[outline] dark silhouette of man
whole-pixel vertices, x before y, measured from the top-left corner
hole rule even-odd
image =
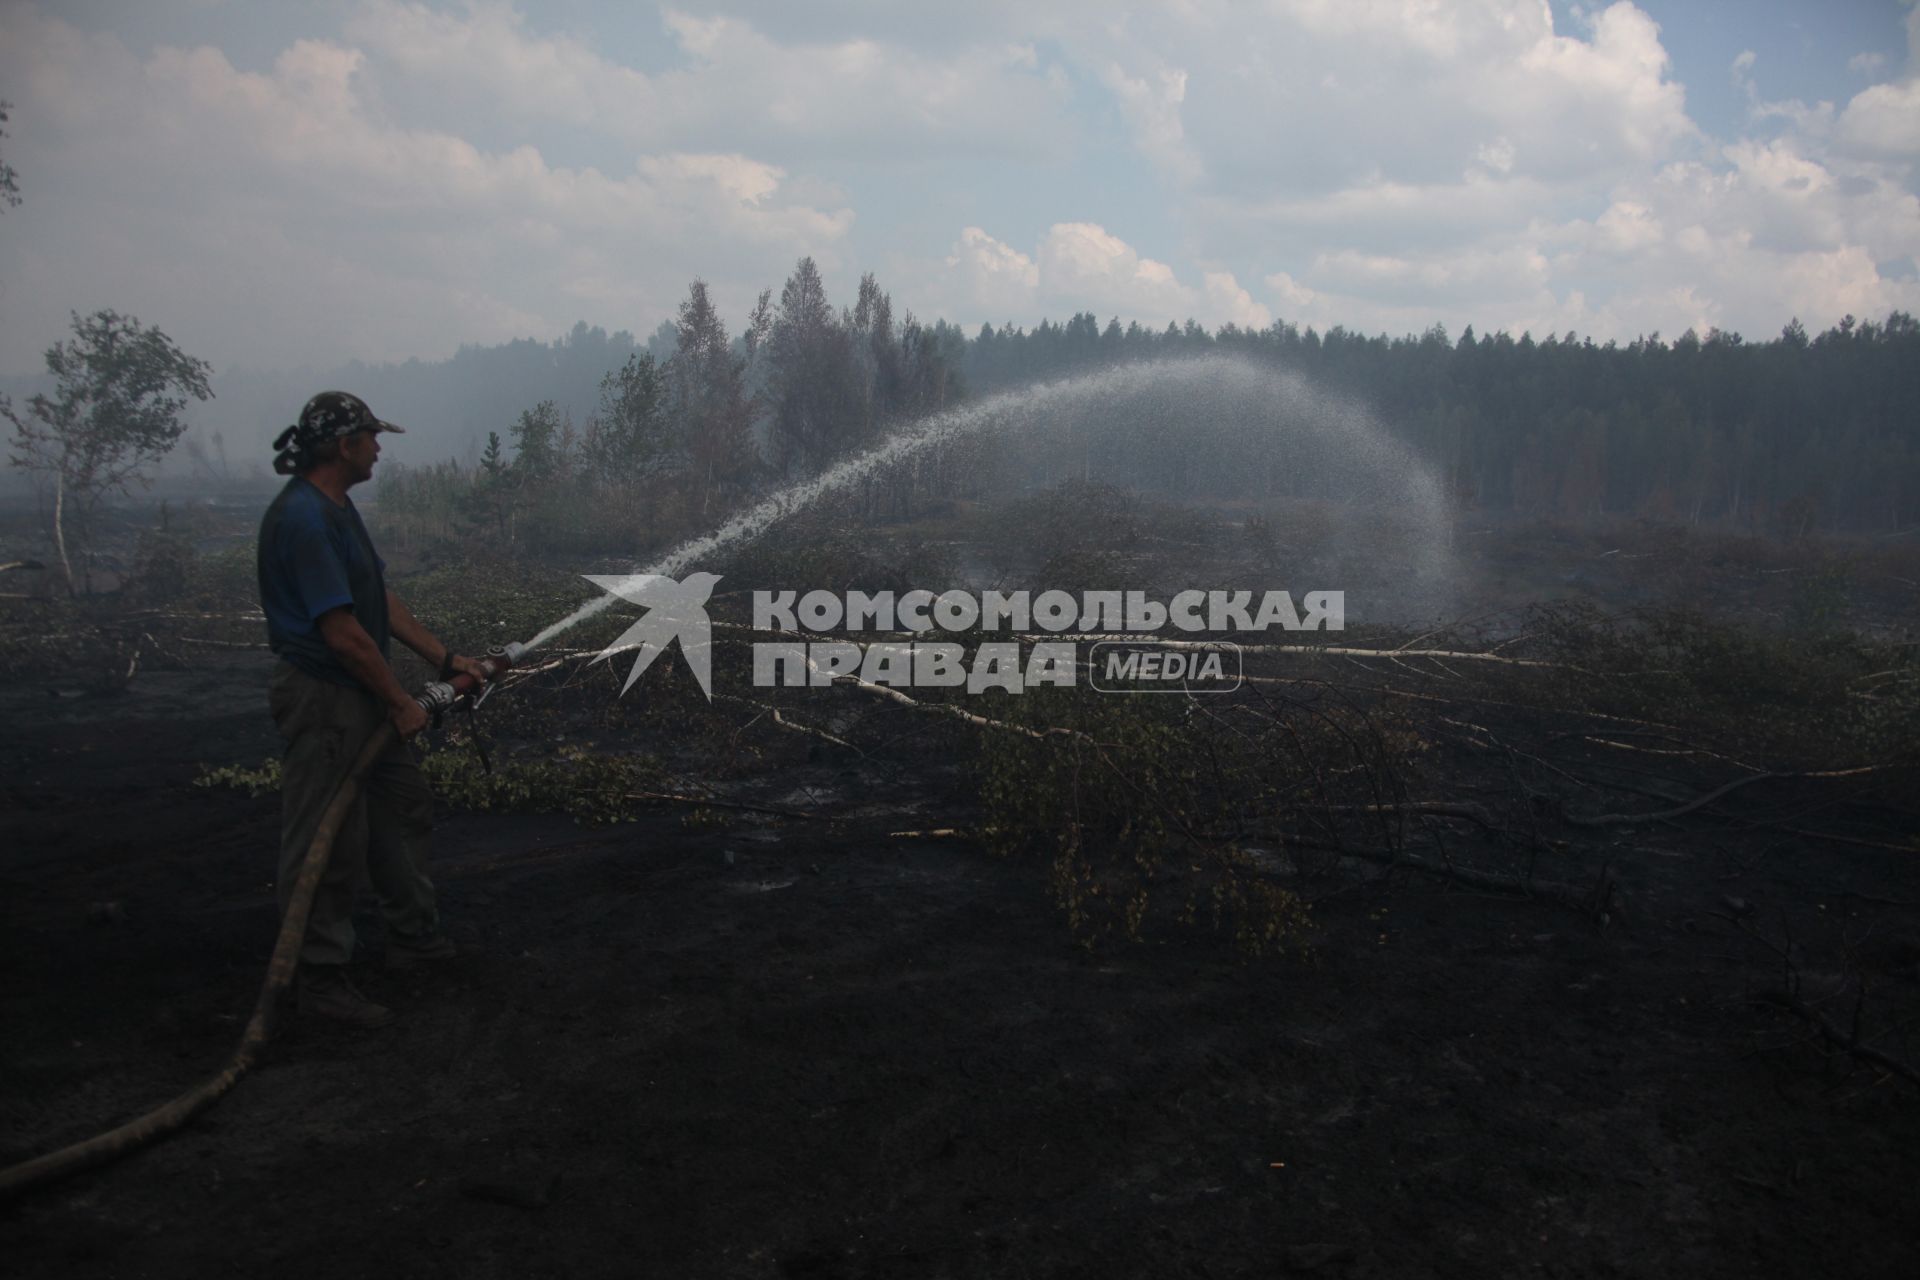
[[[272,650],[280,657],[270,680],[270,708],[286,744],[282,784],[283,814],[278,886],[283,913],[319,820],[366,740],[385,718],[400,736],[368,771],[361,796],[344,822],[314,902],[302,949],[297,989],[300,1010],[364,1028],[386,1025],[395,1014],[361,993],[346,973],[356,944],[351,912],[356,884],[364,876],[380,901],[389,930],[387,965],[397,969],[452,957],[458,948],[441,930],[427,864],[432,822],[430,791],[406,742],[427,723],[428,715],[400,683],[388,662],[389,638],[397,638],[447,676],[463,671],[484,680],[483,667],[435,638],[385,584],[383,564],[347,491],[370,478],[381,451],[380,435],[403,430],[379,419],[356,395],[331,390],[314,396],[276,443],[275,471],[291,477],[262,518],[258,547],[259,588]]]

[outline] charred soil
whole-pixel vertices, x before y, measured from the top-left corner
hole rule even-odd
[[[1813,777],[1843,761],[1759,736],[1760,759],[1638,694],[1603,711],[1538,674],[1460,660],[1288,664],[1244,716],[1263,723],[1364,725],[1399,762],[1396,782],[1357,826],[1331,756],[1317,819],[1297,796],[1168,817],[1166,857],[1130,864],[1156,895],[1136,931],[1088,906],[1078,930],[1064,923],[1061,848],[1081,859],[1083,907],[1133,884],[1098,856],[1138,836],[1089,819],[1010,842],[974,752],[983,730],[843,691],[784,704],[798,732],[774,728],[766,707],[717,701],[695,736],[660,710],[633,710],[620,739],[649,749],[619,820],[592,825],[493,799],[442,814],[435,871],[448,924],[467,954],[432,971],[384,972],[378,919],[363,919],[361,985],[403,1016],[380,1032],[338,1032],[291,1017],[265,1063],[216,1108],[172,1140],[0,1208],[0,1247],[11,1275],[917,1276],[1913,1275],[1920,1200],[1920,1090],[1906,1077],[1920,1005],[1920,876],[1906,771]],[[20,675],[0,692],[0,757],[8,799],[0,825],[1,1162],[12,1163],[129,1118],[213,1072],[239,1034],[273,939],[277,796],[199,782],[209,767],[272,757],[262,652],[211,645],[105,692]],[[1254,957],[1203,909],[1220,878],[1196,849],[1218,836],[1241,872],[1284,887],[1306,924]],[[500,696],[553,701],[547,718],[514,723],[498,753],[606,734],[571,707],[610,704],[609,687],[554,669]],[[1134,757],[1104,748],[1097,761],[1125,780]]]

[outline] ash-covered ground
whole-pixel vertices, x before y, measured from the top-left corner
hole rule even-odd
[[[791,1276],[1912,1274],[1920,1143],[1920,925],[1904,565],[1884,559],[1636,527],[1608,532],[1463,527],[1457,625],[1440,631],[1364,620],[1340,644],[1409,656],[1249,654],[1255,684],[1189,713],[1070,697],[949,701],[989,718],[1075,729],[1068,746],[848,689],[745,690],[741,653],[717,650],[713,704],[670,662],[618,701],[621,672],[557,654],[482,710],[497,772],[485,782],[458,740],[427,744],[443,797],[436,872],[448,923],[469,953],[427,976],[385,974],[378,919],[364,917],[363,986],[403,1015],[383,1032],[343,1033],[291,1018],[263,1065],[181,1136],[0,1208],[0,1243],[14,1275],[382,1274]],[[244,577],[214,551],[160,599],[10,599],[0,734],[3,1161],[11,1163],[125,1120],[213,1073],[236,1040],[272,947],[277,799],[258,772],[277,751]],[[884,548],[788,538],[728,565],[714,619],[745,624],[745,588],[814,572],[1060,585],[1229,584],[1310,544],[1299,514],[1161,510],[1021,562],[994,538],[1007,520],[1077,522],[1054,508],[958,511],[893,530]],[[404,563],[397,589],[467,647],[585,598],[556,565]]]

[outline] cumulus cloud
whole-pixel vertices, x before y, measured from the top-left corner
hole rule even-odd
[[[0,47],[34,50],[32,58],[9,59],[8,80],[34,115],[20,158],[35,174],[34,196],[8,230],[32,237],[31,263],[64,263],[65,277],[11,299],[0,332],[7,351],[34,351],[62,327],[68,307],[119,306],[168,323],[226,359],[266,365],[443,354],[454,343],[563,332],[580,315],[582,298],[617,305],[617,316],[663,315],[702,262],[721,252],[764,278],[777,278],[803,252],[831,258],[854,218],[829,187],[792,180],[784,167],[741,154],[668,151],[635,156],[624,173],[552,165],[530,144],[489,151],[453,133],[395,125],[370,109],[366,52],[323,40],[297,40],[263,72],[240,71],[216,48],[160,48],[140,59],[110,35],[87,35],[58,20],[15,9],[0,20]],[[721,300],[743,311],[752,296],[744,283]],[[199,263],[190,279],[169,264]]]
[[[1695,69],[1715,91],[1730,69],[1750,108],[1732,137],[1708,138],[1695,124],[1657,22],[1626,0],[1560,20],[1539,0],[1140,4],[1093,0],[941,7],[743,0],[653,8],[559,6],[538,22],[509,0],[344,0],[285,21],[277,56],[127,43],[61,20],[52,3],[0,5],[0,81],[17,108],[6,144],[30,197],[0,235],[0,360],[30,366],[74,306],[132,309],[219,359],[271,364],[443,353],[458,342],[560,332],[577,318],[642,328],[668,313],[697,273],[732,318],[809,253],[840,289],[869,267],[921,315],[1025,323],[1086,309],[1149,323],[1267,324],[1272,317],[1403,333],[1433,324],[1591,331],[1608,338],[1706,324],[1770,333],[1796,311],[1810,326],[1897,307],[1917,309],[1920,7],[1908,12],[1907,47],[1852,60],[1869,81],[1843,103],[1768,99],[1765,61],[1748,52]],[[617,12],[595,36],[568,19]]]
[[[1634,6],[1618,3],[1596,16],[1583,39],[1550,31],[1551,15],[1507,9],[1502,37],[1478,31],[1502,6],[1441,14],[1404,38],[1438,68],[1470,45],[1493,59],[1479,68],[1533,119],[1532,131],[1493,117],[1483,123],[1476,153],[1457,176],[1421,176],[1418,167],[1391,163],[1323,192],[1290,190],[1258,198],[1225,191],[1202,194],[1210,249],[1226,256],[1234,245],[1265,244],[1282,269],[1261,272],[1270,297],[1291,319],[1393,331],[1413,331],[1436,319],[1488,328],[1577,329],[1610,337],[1715,325],[1768,334],[1795,313],[1816,324],[1916,306],[1920,291],[1911,278],[1920,248],[1920,211],[1906,162],[1920,152],[1920,101],[1911,78],[1870,86],[1845,105],[1768,100],[1755,77],[1765,70],[1750,49],[1731,60],[1731,75],[1747,97],[1754,134],[1711,144],[1689,121],[1653,24]],[[1586,100],[1596,119],[1618,120],[1611,136],[1583,149],[1580,133],[1554,104]],[[1379,14],[1343,10],[1324,20],[1357,31]],[[1392,99],[1417,114],[1426,92],[1418,81]],[[1920,9],[1908,21],[1909,43],[1920,38]],[[1539,163],[1541,145],[1558,152],[1560,163]]]
[[[1180,108],[1186,96],[1187,73],[1177,68],[1153,68],[1135,76],[1116,62],[1108,61],[1100,70],[1101,81],[1113,94],[1136,135],[1140,148],[1151,160],[1181,180],[1190,181],[1200,178],[1204,168],[1198,156],[1186,146]]]
[[[668,6],[660,13],[663,32],[680,54],[679,65],[648,74],[620,63],[573,36],[533,34],[517,9],[503,0],[475,0],[460,11],[440,10],[414,0],[364,0],[345,27],[345,38],[405,76],[393,87],[415,111],[432,110],[523,133],[551,121],[596,131],[642,148],[677,146],[778,148],[783,156],[806,159],[825,153],[845,154],[852,143],[869,162],[944,152],[1030,155],[1056,152],[1066,144],[1054,108],[1059,86],[1038,69],[1030,47],[1007,41],[926,54],[855,34],[778,43],[752,23],[726,15],[701,16]]]
[[[1855,96],[1840,116],[1836,129],[1836,141],[1849,151],[1872,157],[1899,159],[1920,156],[1920,79],[1911,78],[1902,83],[1874,85]]]
[[[1257,200],[1283,193],[1296,199],[1381,180],[1421,186],[1456,180],[1474,167],[1531,179],[1602,178],[1663,154],[1695,133],[1652,20],[1631,4],[1616,4],[1596,15],[1584,37],[1557,32],[1547,6],[1524,3],[1447,6],[1426,4],[1328,5],[1312,0],[1291,0],[1272,6],[1265,21],[1235,21],[1225,3],[1201,4],[1217,15],[1198,29],[1223,34],[1218,43],[1194,48],[1181,35],[1193,27],[1170,17],[1146,41],[1190,72],[1181,123],[1186,138],[1223,194]]]
[[[1192,318],[1213,327],[1229,322],[1259,329],[1271,323],[1273,315],[1226,271],[1203,271],[1198,287],[1183,281],[1169,264],[1144,256],[1124,240],[1094,222],[1057,223],[1047,230],[1031,256],[975,227],[965,228],[939,270],[917,283],[964,322],[1032,319],[1087,311],[1157,326]]]
[[[947,288],[941,291],[962,317],[995,322],[1029,314],[1037,295],[1040,273],[1033,258],[992,237],[980,227],[966,227],[945,260]]]

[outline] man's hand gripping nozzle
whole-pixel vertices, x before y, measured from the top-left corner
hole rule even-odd
[[[416,699],[428,713],[436,716],[453,706],[461,698],[474,692],[481,682],[473,676],[463,672],[445,681],[436,681],[426,686]],[[490,693],[496,681],[509,670],[521,663],[529,651],[529,646],[516,642],[489,648],[482,665],[486,672],[486,690],[476,702],[475,706]]]

